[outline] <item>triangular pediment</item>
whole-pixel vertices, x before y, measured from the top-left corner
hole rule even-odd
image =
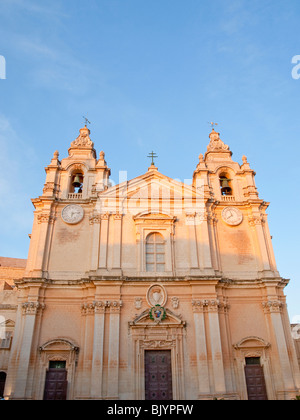
[[[14,321],[10,319],[4,320],[6,321],[1,322],[1,316],[0,319],[0,328],[14,328],[15,326],[15,321]]]
[[[142,214],[163,214],[168,215],[179,212],[177,210],[189,212],[194,211],[201,211],[203,208],[204,198],[203,189],[172,179],[164,175],[157,171],[148,171],[146,174],[109,188],[98,195],[98,205],[100,213],[113,212],[115,208],[124,213],[128,210],[135,216]]]
[[[158,213],[145,211],[138,214],[134,217],[134,220],[139,221],[137,220],[146,221],[168,221],[173,222],[175,219],[175,217],[167,214],[156,212]]]

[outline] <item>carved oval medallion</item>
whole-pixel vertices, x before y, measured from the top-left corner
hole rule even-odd
[[[156,305],[164,306],[166,304],[167,300],[167,294],[165,289],[162,285],[156,284],[152,284],[154,285],[151,285],[147,292],[146,298],[148,303],[150,307],[154,307]]]

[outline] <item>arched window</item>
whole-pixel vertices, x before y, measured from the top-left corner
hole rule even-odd
[[[146,243],[146,272],[165,272],[165,243],[164,239],[162,235],[158,233],[153,233],[147,236]]]

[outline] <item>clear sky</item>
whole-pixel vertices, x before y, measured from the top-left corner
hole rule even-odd
[[[0,79],[0,185],[1,191],[0,212],[0,256],[27,258],[34,209],[29,199],[41,195],[45,177],[44,167],[48,165],[55,150],[59,150],[61,158],[66,157],[69,145],[77,136],[85,114],[92,123],[90,127],[97,152],[105,150],[107,163],[112,170],[112,179],[117,183],[119,171],[128,171],[128,180],[145,173],[149,165],[148,153],[153,150],[160,156],[156,162],[160,172],[170,177],[182,180],[191,179],[200,153],[205,153],[210,130],[209,121],[218,122],[222,140],[229,145],[234,154],[233,159],[241,163],[244,153],[257,174],[256,181],[261,198],[270,202],[269,221],[278,267],[282,277],[292,279],[286,290],[290,319],[300,321],[299,188],[300,79],[292,78],[292,58],[300,53],[300,0],[104,0],[0,0],[0,55],[6,60],[6,79]]]

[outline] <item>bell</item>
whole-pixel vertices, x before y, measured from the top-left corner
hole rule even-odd
[[[232,191],[232,190],[229,183],[230,180],[226,178],[220,178],[221,186],[221,191],[222,195],[231,195]]]
[[[73,183],[72,184],[74,188],[77,188],[81,187],[82,184],[80,179],[80,175],[78,174],[77,174],[74,179]]]
[[[230,188],[229,184],[229,180],[226,178],[222,178],[220,179],[221,183],[221,188]]]

